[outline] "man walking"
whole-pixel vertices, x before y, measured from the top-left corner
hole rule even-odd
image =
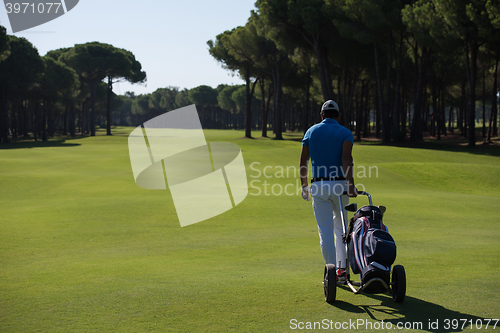
[[[351,131],[338,123],[340,116],[338,105],[333,100],[328,100],[323,105],[320,112],[323,121],[309,128],[302,141],[302,149],[300,159],[300,175],[302,187],[302,195],[304,199],[309,201],[312,195],[314,213],[318,226],[321,250],[326,264],[332,264],[337,265],[337,279],[345,279],[346,249],[342,242],[343,226],[340,211],[348,203],[349,197],[357,197],[357,192],[353,178],[353,161],[352,157],[353,137]],[[309,158],[311,159],[313,177],[310,188],[307,179],[307,170]],[[339,206],[338,196],[342,196],[342,206]],[[341,194],[347,190],[348,196]],[[348,217],[345,209],[343,216]]]

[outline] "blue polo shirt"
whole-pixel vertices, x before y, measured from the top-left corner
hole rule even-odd
[[[341,177],[345,176],[342,167],[342,146],[344,141],[348,141],[353,142],[353,135],[351,131],[345,127],[340,125],[336,120],[329,118],[325,118],[321,123],[314,125],[308,129],[302,141],[302,146],[309,146],[309,150],[312,164],[312,172],[313,178],[324,177]]]

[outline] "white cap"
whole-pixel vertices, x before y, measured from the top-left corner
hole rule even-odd
[[[339,107],[338,107],[337,103],[332,100],[327,100],[322,106],[321,111],[328,110],[335,110],[339,111]]]

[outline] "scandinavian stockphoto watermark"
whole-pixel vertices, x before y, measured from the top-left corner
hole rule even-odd
[[[290,329],[295,330],[339,330],[343,331],[350,330],[363,330],[376,331],[383,330],[383,331],[395,329],[402,330],[422,330],[424,326],[424,322],[396,322],[396,323],[380,321],[373,321],[366,319],[357,319],[355,320],[351,319],[344,321],[336,321],[328,319],[323,319],[320,321],[300,321],[294,318],[290,319]]]
[[[4,0],[5,7],[10,23],[13,34],[14,33],[32,28],[48,22],[61,16],[73,9],[78,4],[79,0]]]
[[[137,185],[146,189],[164,189],[169,188],[179,220],[181,226],[197,223],[228,211],[243,201],[248,193],[248,186],[246,172],[242,152],[236,144],[224,142],[207,142],[204,135],[195,105],[192,105],[165,113],[150,120],[134,129],[129,136],[128,143],[130,157],[134,178]]]
[[[261,162],[251,162],[250,167],[251,172],[249,176],[251,179],[249,183],[250,190],[249,193],[252,196],[279,196],[283,195],[290,196],[296,196],[301,195],[302,187],[300,180],[300,167],[293,166],[267,165],[263,166]],[[379,171],[377,166],[365,166],[361,165],[353,167],[353,173],[358,191],[365,191],[365,186],[363,180],[369,178],[378,178]],[[334,194],[341,195],[345,190],[345,186],[340,182],[333,187]],[[332,177],[344,175],[341,170],[334,170],[330,169],[329,172]],[[321,191],[322,187],[314,188],[311,191]],[[317,172],[321,172],[321,168],[318,168]]]
[[[385,331],[396,330],[400,331],[409,330],[433,330],[456,331],[461,331],[468,328],[478,330],[487,329],[489,328],[495,330],[499,322],[499,319],[476,318],[444,319],[430,319],[423,321],[399,321],[395,320],[387,321],[382,320],[380,321],[364,319],[351,319],[342,321],[327,319],[312,321],[302,321],[292,318],[289,322],[290,329],[295,330],[328,330],[345,331],[349,330],[378,331]]]

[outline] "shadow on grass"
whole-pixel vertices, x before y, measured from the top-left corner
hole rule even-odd
[[[304,134],[305,133],[299,132],[284,132],[283,135],[284,140],[289,141],[302,142],[302,141]]]
[[[416,142],[407,141],[399,142],[391,142],[387,145],[383,145],[380,139],[371,138],[360,141],[355,140],[356,143],[360,145],[377,146],[388,146],[415,149],[425,149],[446,151],[455,152],[461,152],[473,154],[492,156],[500,156],[500,139],[496,138],[492,140],[493,144],[483,144],[482,139],[478,134],[478,140],[474,148],[470,148],[467,144],[467,138],[451,139],[444,138],[441,140],[433,139]],[[302,142],[303,133],[299,132],[284,132],[283,135],[285,141]],[[270,137],[272,139],[276,138]]]
[[[427,140],[429,141],[417,142],[410,142],[394,143],[389,146],[392,146],[404,148],[413,148],[435,150],[454,152],[460,152],[472,154],[492,156],[500,156],[500,146],[498,143],[488,144],[484,144],[481,142],[477,142],[475,147],[472,148],[465,144],[458,141],[448,140]]]
[[[370,297],[381,301],[381,305],[364,305],[360,304],[356,305],[347,303],[342,301],[336,301],[332,306],[342,310],[354,313],[366,313],[372,319],[363,323],[360,328],[370,329],[370,323],[374,324],[377,322],[391,323],[394,330],[398,324],[404,326],[400,329],[413,329],[430,332],[460,332],[464,330],[480,329],[480,325],[484,329],[489,319],[473,315],[451,310],[437,304],[431,303],[417,298],[406,296],[404,303],[395,303],[389,295],[370,295]],[[496,322],[492,320],[489,324],[489,328],[495,327]],[[388,316],[393,318],[387,319]]]
[[[422,141],[409,141],[408,136],[405,141],[399,142],[391,142],[385,146],[391,146],[405,148],[411,148],[437,150],[455,152],[492,156],[500,156],[500,138],[498,137],[491,138],[491,143],[486,143],[486,138],[482,138],[482,133],[480,128],[476,127],[476,147],[468,147],[468,139],[457,134],[451,134],[442,136],[441,140],[437,140],[437,138],[428,136],[428,133],[424,133],[424,139],[427,135],[427,138]],[[382,145],[381,139],[369,138],[357,142],[362,145]]]
[[[23,141],[25,140],[12,141],[8,143],[0,143],[0,150],[13,149],[30,149],[35,148],[56,147],[71,147],[78,146],[82,145],[78,143],[68,142],[66,141],[72,141],[87,137],[86,136],[82,137],[80,136],[78,137],[60,137],[46,141]]]

